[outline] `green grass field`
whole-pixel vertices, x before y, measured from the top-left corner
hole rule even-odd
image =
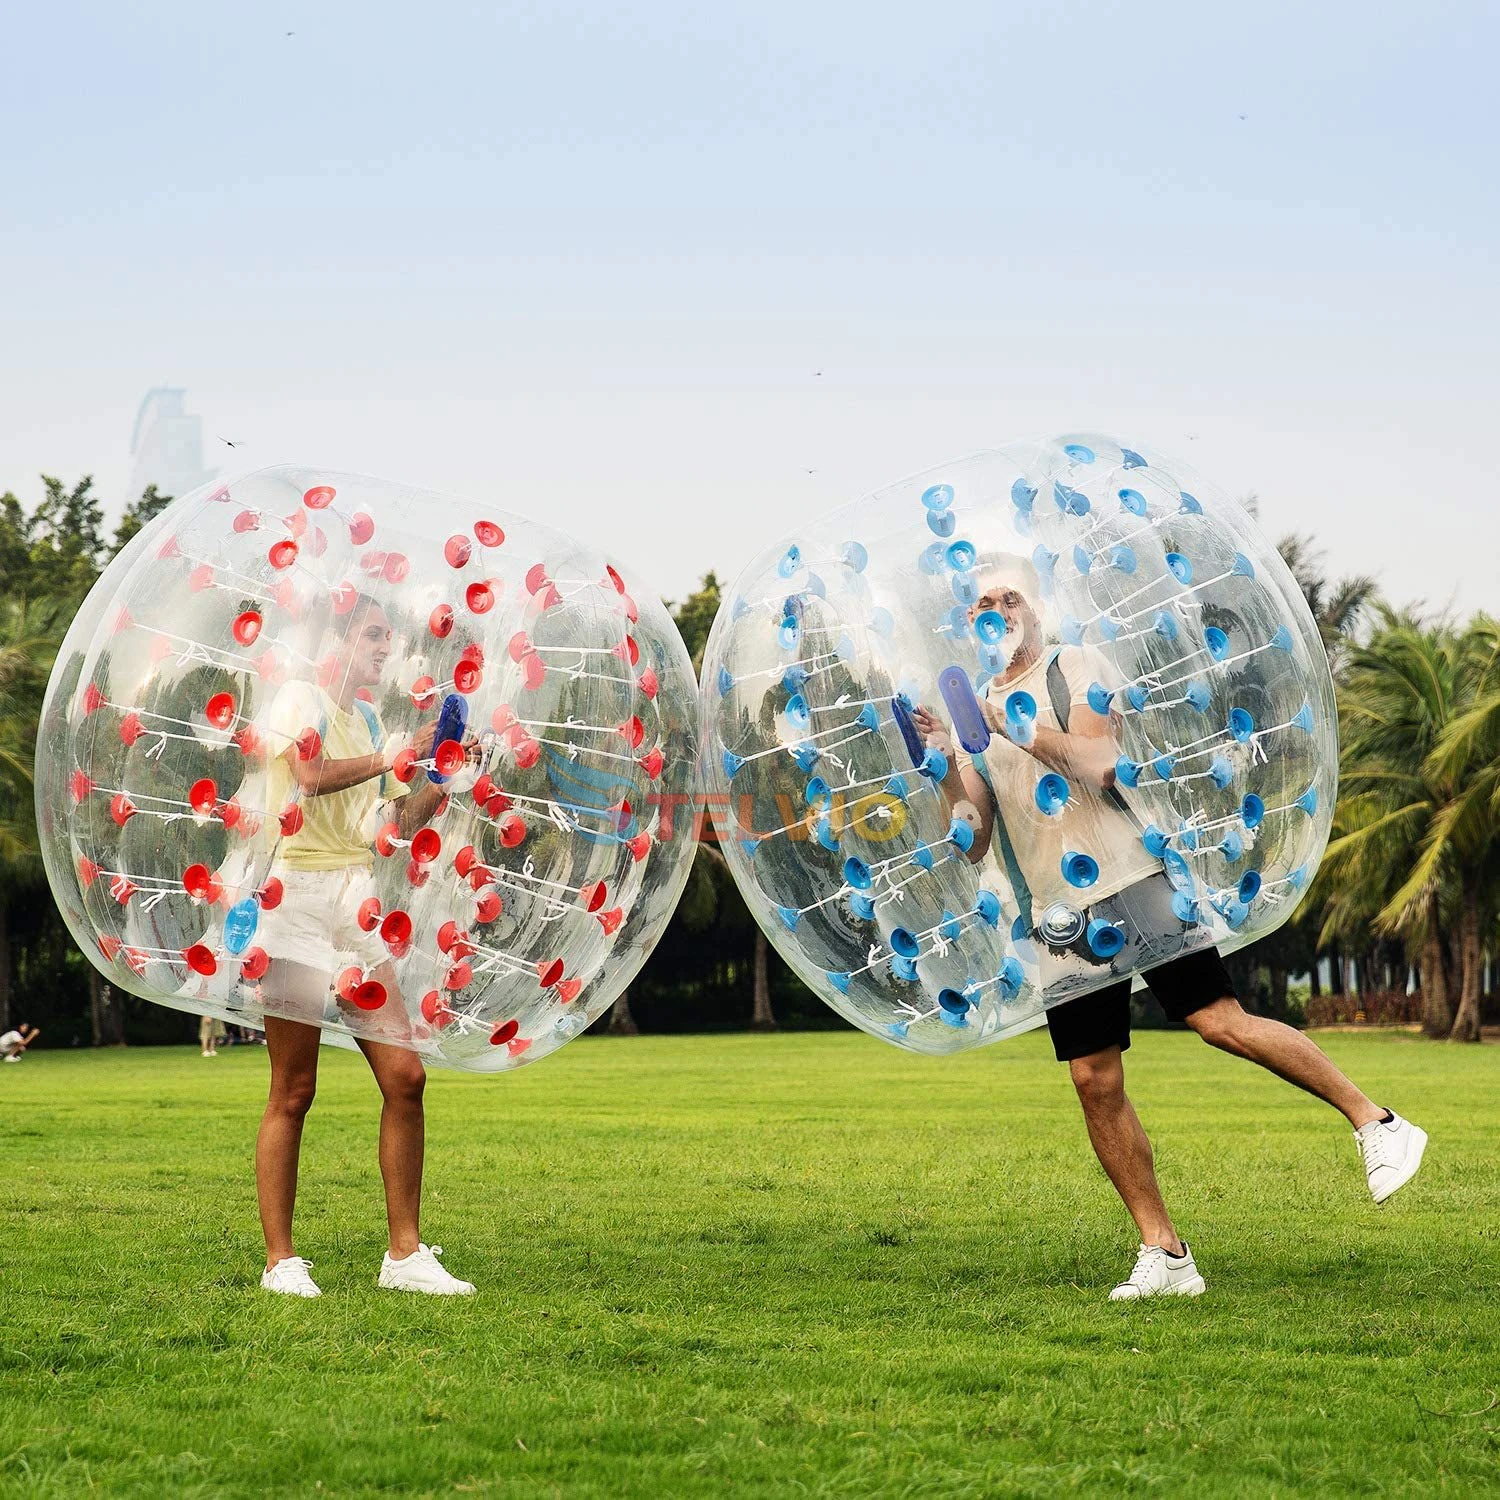
[[[306,1143],[298,1239],[326,1293],[311,1304],[264,1295],[249,1157],[267,1070],[263,1050],[38,1054],[0,1072],[5,1178],[0,1197],[0,1489],[20,1494],[242,1495],[315,1494],[987,1496],[1109,1492],[1214,1495],[1494,1493],[1500,1486],[1500,1108],[1500,1048],[1460,1048],[1399,1036],[1327,1035],[1327,1048],[1374,1095],[1424,1123],[1432,1137],[1424,1172],[1383,1210],[1370,1204],[1347,1127],[1319,1104],[1182,1034],[1146,1033],[1131,1054],[1132,1091],[1154,1140],[1167,1196],[1210,1284],[1204,1299],[1123,1308],[1104,1299],[1133,1258],[1133,1235],[1091,1155],[1067,1080],[1038,1034],[946,1062],[916,1059],[852,1034],[581,1040],[554,1059],[503,1079],[431,1078],[426,1230],[481,1296],[448,1302],[377,1291],[383,1227],[374,1155],[376,1094],[360,1059],[329,1052]]]

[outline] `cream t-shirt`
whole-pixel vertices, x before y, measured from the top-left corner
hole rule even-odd
[[[1038,809],[1036,791],[1040,779],[1052,769],[1001,732],[995,730],[983,755],[967,757],[989,783],[1017,865],[1029,889],[1033,923],[1056,900],[1081,908],[1160,872],[1160,863],[1147,853],[1141,841],[1142,822],[1129,809],[1129,792],[1120,791],[1125,808],[1103,791],[1089,789],[1079,777],[1062,769],[1069,786],[1069,800],[1059,815],[1049,815]],[[991,684],[987,696],[996,722],[1004,723],[1006,701],[1014,692],[1026,692],[1036,703],[1036,725],[1056,730],[1061,727],[1051,705],[1045,656],[1017,678]],[[1108,682],[1112,671],[1095,651],[1065,646],[1056,656],[1070,699],[1069,723],[1077,713],[1092,713],[1086,698],[1092,681]],[[1061,874],[1065,853],[1086,853],[1099,864],[1099,878],[1093,886],[1075,888]],[[1008,873],[998,825],[992,837],[991,854]]]

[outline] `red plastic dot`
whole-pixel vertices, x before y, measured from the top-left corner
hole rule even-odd
[[[346,1000],[351,1000],[356,990],[364,981],[364,973],[358,966],[351,966],[342,971],[337,978],[335,987],[337,995]]]
[[[597,918],[604,932],[608,935],[613,934],[618,928],[623,920],[624,913],[622,908],[617,907],[597,913]]]
[[[456,569],[464,567],[468,562],[472,554],[472,546],[468,538],[461,534],[455,534],[448,539],[444,547],[444,556],[449,565]]]
[[[475,691],[482,680],[482,670],[479,665],[471,660],[460,660],[456,665],[454,671],[454,688],[462,694],[469,694]]]
[[[214,568],[208,564],[201,564],[190,573],[188,582],[190,589],[194,592],[201,592],[212,586],[214,579]]]
[[[582,981],[577,978],[570,978],[562,981],[556,987],[557,997],[564,1003],[570,1003],[576,999],[582,988]]]
[[[221,805],[218,809],[219,816],[226,829],[234,829],[241,819],[243,811],[233,795],[229,800]]]
[[[193,971],[201,975],[210,976],[216,972],[217,962],[213,952],[204,944],[195,944],[183,951],[183,959]]]
[[[258,754],[262,747],[262,738],[253,723],[244,726],[234,737],[234,742],[246,758],[250,758]]]
[[[637,762],[649,778],[654,780],[659,777],[664,767],[664,756],[660,747],[655,747]]]
[[[436,696],[434,680],[429,676],[422,676],[415,680],[409,692],[414,705],[420,709],[424,709],[432,705]]]
[[[282,835],[286,837],[293,837],[302,829],[305,820],[302,808],[296,803],[287,808],[280,814],[278,819]]]
[[[473,529],[475,536],[484,547],[497,547],[503,544],[505,538],[505,534],[500,526],[492,521],[482,520],[476,522]]]
[[[619,572],[611,565],[607,564],[605,570],[607,578],[617,592],[623,595],[626,591],[626,586]]]
[[[117,793],[112,797],[110,805],[110,813],[113,820],[122,828],[138,811],[132,801],[123,793]]]
[[[134,621],[128,609],[122,608],[118,613],[113,626],[113,632],[122,633],[134,627]]]
[[[539,562],[534,565],[526,572],[524,582],[528,593],[535,595],[551,583],[543,564]]]
[[[128,904],[130,897],[137,892],[138,888],[128,877],[122,874],[114,877],[110,884],[110,893],[113,899],[120,905]]]
[[[397,909],[388,913],[380,925],[380,936],[387,945],[395,946],[408,944],[412,938],[413,926],[411,918],[405,911]]]
[[[520,663],[523,683],[526,689],[533,691],[540,687],[546,675],[545,665],[538,653],[532,652],[525,656]]]
[[[633,748],[638,748],[644,738],[644,726],[638,716],[634,716],[617,726],[617,731],[627,742]]]
[[[477,642],[470,641],[463,649],[460,654],[460,659],[474,662],[478,666],[483,666],[485,658],[482,646]]]
[[[267,972],[270,960],[264,949],[256,946],[247,951],[241,965],[241,978],[252,982],[259,979]]]
[[[363,512],[357,512],[349,519],[348,530],[352,544],[358,546],[368,542],[374,535],[376,528],[373,518]]]
[[[516,812],[505,812],[498,821],[497,828],[502,845],[508,848],[517,847],[527,836],[527,827],[525,820]]]
[[[297,542],[287,537],[273,544],[267,555],[272,568],[283,570],[291,566],[296,560],[299,550]]]
[[[86,856],[80,855],[77,861],[77,868],[80,881],[85,888],[91,888],[101,873],[101,867]]]
[[[650,700],[654,700],[659,690],[659,683],[657,675],[653,668],[647,667],[640,672],[637,680],[643,694]]]
[[[381,827],[376,836],[374,843],[377,852],[383,857],[389,857],[395,852],[396,842],[399,838],[399,825],[395,822],[388,822]]]
[[[634,860],[638,862],[645,858],[651,846],[650,834],[642,833],[627,841],[627,846],[631,853]]]
[[[437,747],[433,756],[435,768],[441,775],[452,775],[464,765],[466,758],[466,753],[462,744],[453,740],[447,740]]]
[[[231,627],[234,639],[241,645],[248,647],[258,638],[263,624],[263,618],[259,612],[252,610],[245,610],[237,616]]]
[[[542,961],[536,965],[541,987],[545,989],[553,987],[562,978],[564,971],[564,965],[562,959],[554,959],[550,961]]]
[[[507,1043],[518,1034],[519,1022],[513,1018],[498,1025],[492,1032],[490,1036],[490,1042],[494,1045],[502,1045]]]
[[[234,720],[236,712],[235,698],[229,692],[220,692],[210,697],[205,705],[205,717],[210,725],[219,729],[227,729]]]
[[[218,802],[218,792],[216,784],[212,778],[205,777],[193,782],[189,792],[189,803],[195,813],[205,817],[210,816],[216,809]]]
[[[124,956],[127,967],[138,976],[143,976],[149,960],[148,955],[140,949],[128,946],[124,951]]]
[[[311,487],[303,494],[303,504],[310,509],[319,510],[327,508],[335,498],[336,492],[333,487],[324,485]]]
[[[126,714],[120,723],[119,734],[121,741],[128,746],[133,746],[144,732],[144,727],[138,715],[133,711]]]
[[[444,639],[451,634],[454,624],[454,612],[451,605],[445,603],[434,607],[429,618],[429,630],[435,638]]]
[[[441,1026],[446,1023],[440,1017],[446,1016],[451,1020],[451,1013],[447,1011],[440,994],[436,989],[425,993],[419,1005],[419,1011],[424,1020],[433,1025]]]
[[[311,761],[320,755],[322,748],[321,736],[315,728],[305,727],[295,742],[298,759],[302,761]]]
[[[381,570],[386,581],[392,584],[399,584],[406,579],[410,571],[410,561],[405,555],[393,552],[387,555]]]
[[[514,710],[509,704],[501,703],[493,711],[491,717],[491,725],[497,733],[503,734],[518,723]]]
[[[458,990],[463,988],[471,982],[473,975],[471,966],[464,961],[453,965],[448,971],[444,978],[444,987],[450,990]]]
[[[180,555],[180,547],[175,537],[169,536],[163,542],[157,551],[157,558],[164,560],[170,560]]]
[[[428,882],[431,873],[430,866],[411,860],[407,864],[406,877],[409,884],[414,888],[420,888]]]
[[[518,742],[514,749],[514,758],[517,766],[522,769],[529,769],[535,766],[540,758],[541,748],[538,742],[529,737]]]
[[[478,923],[487,924],[497,919],[503,909],[502,898],[494,888],[490,887],[478,893],[475,918]]]
[[[89,796],[92,790],[92,782],[86,773],[81,770],[74,770],[69,779],[69,795],[75,805],[80,804]]]
[[[358,590],[353,584],[346,580],[341,582],[330,591],[330,599],[335,615],[342,616],[347,614],[353,609],[358,597]]]
[[[475,866],[479,863],[477,853],[472,845],[464,845],[454,857],[453,864],[456,873],[461,877],[466,877]]]
[[[506,1043],[508,1053],[513,1057],[518,1057],[524,1054],[532,1045],[532,1039],[517,1037]]]
[[[437,858],[441,851],[441,838],[437,830],[431,827],[424,827],[415,834],[411,843],[411,858],[421,864],[428,864]]]
[[[107,960],[113,962],[123,945],[121,939],[112,935],[106,934],[99,937],[98,944],[101,952]]]
[[[532,651],[532,643],[526,632],[522,631],[513,635],[507,643],[507,652],[512,661],[519,663],[523,657]]]
[[[257,893],[256,898],[259,905],[263,910],[275,910],[280,904],[284,895],[283,883],[279,877],[270,877]]]
[[[468,585],[465,591],[465,603],[471,612],[477,614],[487,613],[495,604],[495,591],[488,581],[477,581]]]
[[[372,932],[380,922],[381,916],[381,903],[377,897],[370,897],[363,901],[357,909],[356,917],[357,925],[365,932]]]
[[[104,693],[95,682],[90,681],[87,685],[82,696],[82,703],[84,714],[90,715],[97,711],[106,701]]]
[[[293,538],[300,542],[308,530],[308,520],[304,513],[299,510],[283,518],[284,523],[288,528]]]
[[[387,992],[385,986],[377,981],[369,980],[357,986],[349,997],[355,1006],[363,1010],[371,1011],[381,1008],[387,1001]]]
[[[623,640],[612,649],[612,654],[622,660],[627,661],[631,667],[637,666],[639,659],[639,647],[633,636],[626,635]]]
[[[592,912],[598,911],[608,896],[606,884],[602,881],[594,881],[586,884],[580,888],[579,898],[587,911]]]
[[[413,779],[418,768],[416,751],[409,746],[399,751],[393,760],[392,772],[399,781],[406,785]]]
[[[222,888],[213,874],[206,865],[200,863],[189,866],[184,872],[182,882],[185,891],[196,901],[211,902],[217,900],[218,894],[222,894]]]
[[[455,921],[450,919],[441,924],[436,935],[436,940],[439,950],[444,953],[449,953],[461,933]]]

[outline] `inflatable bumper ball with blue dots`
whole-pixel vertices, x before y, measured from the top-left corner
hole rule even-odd
[[[727,859],[757,918],[795,971],[850,1022],[911,1050],[944,1054],[1037,1026],[1046,1008],[1205,947],[1234,948],[1266,934],[1292,914],[1326,843],[1338,764],[1333,690],[1318,631],[1292,575],[1245,511],[1169,460],[1099,435],[1020,443],[964,459],[879,491],[775,544],[737,579],[709,639],[703,670],[703,774]]]

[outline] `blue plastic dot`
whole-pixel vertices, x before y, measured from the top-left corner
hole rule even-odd
[[[1073,463],[1089,464],[1095,460],[1095,452],[1085,445],[1078,443],[1064,444],[1063,451]]]
[[[897,927],[890,933],[889,944],[893,952],[902,957],[909,958],[916,958],[921,952],[920,942],[910,930],[902,927]]]
[[[1228,656],[1230,649],[1229,637],[1223,630],[1216,627],[1207,627],[1204,632],[1205,646],[1213,660],[1221,662]]]
[[[1087,943],[1092,952],[1100,958],[1112,958],[1120,952],[1125,945],[1125,935],[1121,928],[1096,917],[1088,923],[1086,930]]]
[[[1092,682],[1087,692],[1088,704],[1092,711],[1101,716],[1106,715],[1110,712],[1113,694],[1098,682]]]
[[[857,541],[851,540],[843,545],[841,552],[841,559],[845,566],[857,573],[863,573],[868,563],[868,552],[865,546]]]
[[[951,511],[929,512],[926,518],[928,529],[937,536],[946,538],[952,535],[956,528],[956,517]]]
[[[986,610],[977,615],[971,623],[974,631],[982,643],[993,645],[999,644],[1003,639],[1007,630],[1006,618],[1000,612],[993,610]]]
[[[1069,785],[1065,777],[1055,772],[1047,772],[1039,778],[1034,794],[1035,804],[1044,815],[1055,816],[1061,814],[1067,805],[1070,795]]]
[[[1069,885],[1079,888],[1086,888],[1096,883],[1100,874],[1098,863],[1088,854],[1070,850],[1063,856],[1060,867],[1062,875]]]
[[[1121,505],[1127,512],[1138,517],[1143,517],[1147,512],[1147,503],[1145,497],[1137,490],[1130,488],[1122,488],[1118,493],[1118,498]]]
[[[1018,511],[1028,515],[1032,510],[1037,493],[1036,487],[1023,478],[1017,478],[1011,486],[1011,498]]]
[[[795,545],[791,545],[779,560],[777,566],[777,573],[784,578],[789,578],[797,572],[801,564],[801,556],[800,549]]]
[[[976,550],[973,544],[966,540],[959,540],[952,543],[946,550],[946,561],[949,568],[959,572],[968,572],[974,568],[976,560]]]
[[[717,686],[720,696],[727,696],[734,686],[734,678],[727,668],[721,664],[717,676]]]
[[[1190,584],[1193,574],[1193,569],[1190,560],[1182,554],[1177,552],[1168,552],[1165,557],[1167,567],[1177,581],[1184,585]]]
[[[844,882],[856,890],[867,891],[872,887],[872,879],[868,866],[856,856],[851,856],[845,860],[842,870]]]
[[[931,511],[938,512],[946,510],[953,503],[955,492],[950,484],[940,483],[928,487],[920,496],[922,505]]]

